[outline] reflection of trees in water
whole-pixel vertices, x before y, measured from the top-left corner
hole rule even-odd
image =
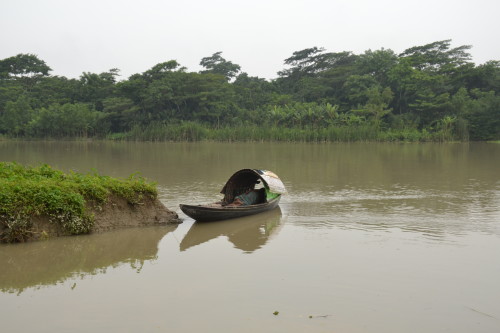
[[[223,221],[215,222],[195,222],[183,239],[180,244],[180,250],[183,251],[221,236],[226,236],[231,243],[237,248],[246,252],[252,252],[264,246],[272,235],[276,235],[281,225],[281,209],[278,207],[271,211],[245,217]]]
[[[124,264],[129,264],[132,269],[140,273],[145,261],[156,259],[159,241],[169,232],[174,231],[177,225],[169,225],[160,227],[132,228],[99,234],[60,238],[51,240],[32,243],[5,245],[0,246],[0,290],[4,292],[16,292],[21,293],[25,288],[56,284],[75,277],[82,277],[106,273],[109,267],[117,267]]]

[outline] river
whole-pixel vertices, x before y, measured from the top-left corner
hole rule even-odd
[[[0,161],[13,161],[34,166],[44,163],[65,171],[93,172],[124,178],[136,172],[157,183],[161,201],[184,220],[180,225],[126,229],[105,233],[55,239],[41,242],[0,246],[0,326],[4,332],[319,332],[366,333],[500,332],[500,144],[477,143],[463,144],[392,144],[360,143],[325,144],[279,143],[141,143],[87,142],[0,142]],[[179,211],[178,204],[212,202],[221,198],[219,192],[231,173],[243,168],[270,169],[280,176],[288,190],[278,209],[258,215],[224,222],[196,223]]]

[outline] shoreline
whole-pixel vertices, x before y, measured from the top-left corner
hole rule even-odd
[[[181,222],[177,214],[164,206],[158,199],[156,185],[140,177],[132,175],[126,179],[113,178],[96,174],[64,173],[47,165],[36,167],[28,167],[12,162],[0,162],[0,243],[14,243],[45,239],[58,236],[77,235],[111,230],[126,227],[158,225]]]

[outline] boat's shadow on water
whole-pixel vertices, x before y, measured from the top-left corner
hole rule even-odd
[[[282,225],[282,213],[279,206],[273,210],[250,216],[221,221],[207,222],[195,222],[180,243],[180,250],[184,251],[224,235],[236,248],[249,253],[261,248],[268,242],[270,238],[278,233]]]

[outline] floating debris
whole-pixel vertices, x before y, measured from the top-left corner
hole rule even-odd
[[[316,315],[312,316],[314,315],[309,315],[309,319],[316,318],[326,318],[331,316],[333,315]]]

